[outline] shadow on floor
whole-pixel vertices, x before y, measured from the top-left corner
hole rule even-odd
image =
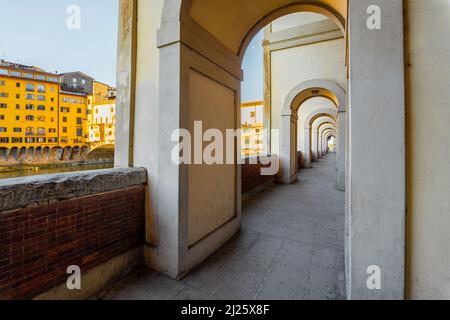
[[[182,281],[176,281],[145,267],[116,282],[99,294],[93,299],[144,300],[234,300],[238,299],[249,300],[318,300],[345,299],[344,258],[344,193],[336,189],[335,155],[331,154],[314,164],[312,169],[301,170],[298,183],[291,185],[278,185],[260,194],[245,204],[241,231]]]

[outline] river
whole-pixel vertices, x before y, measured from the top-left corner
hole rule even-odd
[[[4,172],[0,172],[0,179],[5,179],[21,177],[26,176],[31,176],[48,174],[57,173],[71,172],[104,169],[108,169],[113,167],[113,163],[106,163],[102,164],[97,164],[75,165],[62,166],[51,168],[27,167],[27,169],[23,170]]]

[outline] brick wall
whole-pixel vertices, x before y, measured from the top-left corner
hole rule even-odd
[[[68,276],[66,272],[68,265],[78,265],[83,272],[104,263],[113,258],[143,243],[144,239],[144,207],[145,193],[143,185],[122,190],[110,192],[12,211],[5,213],[0,213],[0,299],[25,299],[32,298],[56,286],[66,282]]]
[[[265,176],[261,175],[261,168],[266,167],[270,167],[270,165],[262,165],[258,158],[258,164],[250,164],[248,158],[246,163],[242,165],[242,194],[245,194],[253,190],[258,187],[265,185],[267,183],[275,181],[276,177],[275,175],[271,176]]]

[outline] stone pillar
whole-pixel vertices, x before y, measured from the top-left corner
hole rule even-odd
[[[297,180],[297,168],[295,160],[297,156],[297,143],[296,139],[297,135],[297,128],[298,116],[291,110],[282,110],[281,117],[282,119],[281,124],[280,149],[281,174],[280,181],[285,184],[291,184]]]
[[[309,127],[307,128],[305,128],[305,132],[304,137],[305,138],[304,145],[303,156],[304,154],[304,162],[305,168],[311,168],[311,140],[310,133],[311,131]]]
[[[350,299],[403,299],[405,282],[405,200],[406,196],[405,161],[405,110],[403,18],[403,0],[349,0],[349,109],[350,128],[349,139],[349,183],[346,189],[349,196],[347,205],[350,224],[349,234],[350,238],[348,288],[348,294]],[[380,287],[368,286],[368,280],[375,280],[380,279]],[[371,141],[375,142],[368,148],[367,143]],[[379,29],[374,19],[380,21]],[[377,14],[381,9],[379,20]]]
[[[312,159],[310,159],[314,162],[318,160],[318,130],[314,130],[313,128],[312,133],[311,146],[311,150],[312,156],[311,154]]]
[[[345,142],[346,138],[346,111],[339,111],[338,116],[338,130],[336,139],[337,141],[337,148],[336,152],[337,164],[338,175],[337,180],[337,186],[340,191],[345,191],[345,150],[346,146]]]

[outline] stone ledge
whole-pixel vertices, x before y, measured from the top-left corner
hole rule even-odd
[[[91,195],[119,190],[146,184],[147,182],[147,173],[145,169],[141,168],[116,168],[112,169],[85,171],[72,173],[66,173],[35,176],[0,180],[0,213],[13,210],[56,201],[61,201]]]

